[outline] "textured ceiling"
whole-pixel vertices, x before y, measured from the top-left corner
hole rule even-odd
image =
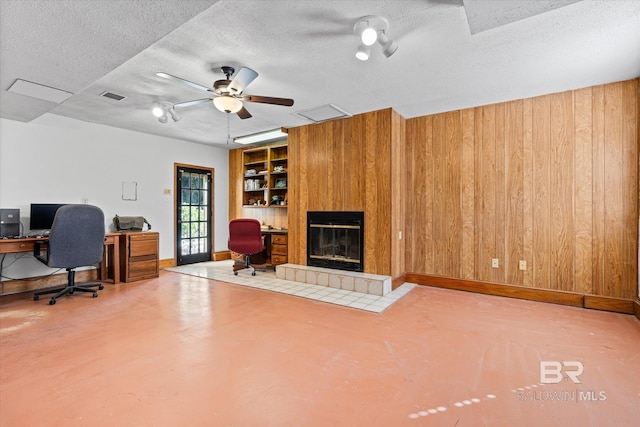
[[[540,1],[506,0],[266,1],[74,0],[1,0],[0,5],[0,117],[29,122],[47,112],[101,124],[227,148],[227,123],[232,137],[279,127],[292,127],[310,123],[294,113],[331,103],[352,114],[392,107],[405,118],[640,77],[640,1],[556,0]],[[260,74],[245,91],[250,94],[294,98],[294,107],[245,103],[253,117],[244,121],[217,111],[210,103],[180,109],[181,121],[162,124],[150,114],[155,101],[175,103],[206,97],[207,93],[155,76],[160,70],[206,86],[223,77],[218,68],[223,65],[248,66]],[[353,33],[353,24],[364,15],[382,15],[389,20],[388,36],[398,42],[398,52],[386,59],[375,45],[370,60],[362,63],[353,56],[359,40]],[[69,91],[74,95],[59,105],[6,91],[17,78]],[[127,97],[119,102],[99,95],[106,91]]]

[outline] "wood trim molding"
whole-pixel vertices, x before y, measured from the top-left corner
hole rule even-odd
[[[159,260],[159,269],[169,268],[177,266],[176,265],[176,260],[173,258],[168,258],[170,259],[165,259]]]
[[[407,282],[449,289],[466,291],[498,296],[559,304],[577,307],[583,307],[583,295],[571,292],[536,288],[531,288],[522,286],[491,283],[477,281],[456,279],[412,273],[407,273],[406,278]]]
[[[394,290],[398,288],[400,286],[407,281],[406,278],[406,274],[404,273],[392,279],[392,290]]]
[[[0,282],[0,295],[6,295],[37,290],[66,285],[67,281],[67,272],[44,276],[32,277],[24,279],[9,280]],[[75,277],[76,283],[80,284],[91,281],[98,281],[98,269],[85,270],[77,271]]]
[[[434,276],[412,273],[406,273],[406,282],[416,284],[485,294],[544,302],[599,310],[616,312],[626,314],[635,314],[640,320],[640,300],[635,300],[594,295],[589,295],[557,290],[533,288],[513,285],[490,283],[477,281],[456,279]]]
[[[213,253],[213,261],[218,261],[231,259],[231,255],[229,250],[225,250],[227,251],[221,251]]]
[[[633,300],[620,298],[592,295],[584,295],[584,307],[587,308],[629,314],[634,314]]]

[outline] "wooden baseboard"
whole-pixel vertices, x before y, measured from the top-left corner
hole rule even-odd
[[[514,285],[492,283],[432,276],[412,273],[406,273],[406,282],[449,289],[473,292],[491,295],[515,298],[586,308],[617,312],[627,314],[635,314],[640,320],[640,302],[628,299],[591,295],[587,295],[571,292],[556,290],[532,288]]]
[[[633,306],[635,315],[640,321],[640,299],[636,299],[633,302]]]
[[[172,259],[167,259],[159,260],[159,269],[169,268],[171,267],[175,267],[176,265],[175,259],[171,258]]]
[[[406,274],[402,274],[402,275],[396,277],[392,279],[392,290],[394,290],[398,288],[400,286],[407,281],[406,278]]]
[[[67,282],[67,272],[45,276],[32,277],[27,279],[9,280],[0,282],[0,295],[6,295],[43,289],[58,286],[64,286]],[[75,282],[79,284],[90,281],[96,281],[98,276],[97,273],[97,269],[87,270],[77,271],[75,275]]]
[[[231,259],[231,255],[230,251],[226,250],[226,251],[215,252],[213,255],[213,260],[216,261],[226,260]]]
[[[584,295],[584,307],[586,308],[630,314],[634,314],[633,300],[593,295]]]
[[[219,261],[224,260],[231,259],[230,251],[226,251],[216,252],[212,254],[212,261]],[[177,264],[175,258],[165,259],[159,261],[159,268],[161,269],[175,267]]]

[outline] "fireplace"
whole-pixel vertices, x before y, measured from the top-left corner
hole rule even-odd
[[[308,211],[307,216],[307,265],[312,266],[323,267],[360,272],[364,272],[364,212],[336,211]]]

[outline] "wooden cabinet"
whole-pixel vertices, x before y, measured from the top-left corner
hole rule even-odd
[[[288,252],[288,238],[287,234],[271,234],[271,264],[275,266],[277,265],[284,264],[288,262],[287,258]]]
[[[120,262],[121,272],[120,277],[122,281],[129,282],[158,277],[159,275],[159,233],[155,232],[132,232],[128,233],[123,233],[120,239]]]
[[[288,167],[287,150],[287,144],[246,149],[242,152],[243,164],[243,207],[270,207],[287,208],[287,171]]]

